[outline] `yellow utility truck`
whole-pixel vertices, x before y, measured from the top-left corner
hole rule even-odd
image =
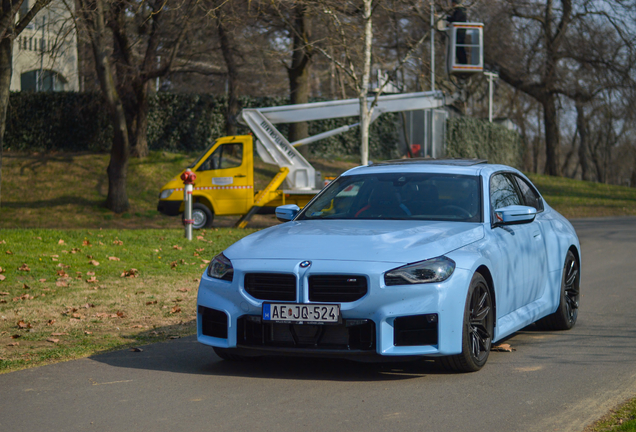
[[[296,148],[349,130],[359,124],[348,125],[291,143],[275,128],[276,124],[359,116],[360,99],[342,100],[242,110],[240,121],[251,129],[256,140],[250,135],[232,136],[219,138],[194,161],[189,167],[196,175],[193,193],[193,212],[194,228],[204,228],[212,225],[214,215],[236,215],[241,217],[236,226],[245,227],[251,217],[264,207],[274,207],[285,204],[296,204],[301,208],[308,203],[323,186],[321,176]],[[383,113],[437,108],[446,105],[443,92],[438,91],[387,95],[368,98],[368,105],[374,104],[372,122]],[[160,189],[158,210],[167,215],[177,216],[183,213],[183,184],[180,178],[180,173]],[[254,191],[254,149],[264,162],[279,166],[279,171],[262,191]]]

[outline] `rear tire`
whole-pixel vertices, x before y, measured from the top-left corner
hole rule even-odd
[[[194,220],[193,227],[195,229],[210,228],[213,222],[214,216],[213,212],[205,205],[200,203],[194,203],[192,210],[192,219]],[[184,216],[181,217],[184,219]]]
[[[536,324],[542,330],[570,330],[576,323],[580,297],[580,274],[579,265],[573,253],[568,250],[564,265],[562,278],[559,307],[556,312],[540,320]]]
[[[441,357],[438,362],[445,370],[459,372],[474,372],[479,370],[486,364],[489,354],[493,335],[494,321],[494,313],[491,295],[486,281],[480,273],[476,273],[473,277],[469,288],[465,307],[462,337],[462,352],[457,355]]]

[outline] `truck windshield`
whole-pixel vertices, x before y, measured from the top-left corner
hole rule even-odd
[[[210,145],[198,156],[196,160],[186,167],[191,169],[197,165],[201,160],[210,150],[216,143],[216,141]]]
[[[304,209],[297,220],[333,219],[428,220],[478,222],[482,220],[482,207],[478,176],[429,173],[384,173],[344,176],[331,183],[313,202]]]

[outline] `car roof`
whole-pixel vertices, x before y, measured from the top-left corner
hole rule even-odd
[[[343,175],[377,174],[382,173],[439,173],[478,176],[481,175],[488,177],[492,173],[503,171],[513,172],[521,174],[518,170],[509,166],[496,164],[490,164],[486,161],[481,159],[434,159],[414,158],[380,162],[354,168],[347,171]]]

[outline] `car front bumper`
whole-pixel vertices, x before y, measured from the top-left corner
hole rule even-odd
[[[266,354],[346,356],[375,354],[383,356],[434,356],[458,354],[461,350],[464,309],[472,272],[457,268],[451,277],[442,283],[392,286],[384,286],[384,272],[399,266],[395,263],[377,262],[314,260],[309,269],[300,269],[298,260],[267,260],[233,259],[234,277],[232,282],[210,278],[204,273],[200,282],[197,305],[197,336],[200,343],[221,348],[238,348],[242,351]],[[296,303],[313,304],[309,300],[309,275],[359,275],[367,278],[367,293],[358,300],[340,303],[341,323],[337,325],[275,324],[262,321],[262,304],[273,301],[256,299],[245,290],[245,274],[254,272],[292,274],[296,277]]]
[[[159,200],[157,209],[159,212],[168,216],[176,216],[182,213],[181,208],[183,201],[181,200],[176,201],[164,200]]]

